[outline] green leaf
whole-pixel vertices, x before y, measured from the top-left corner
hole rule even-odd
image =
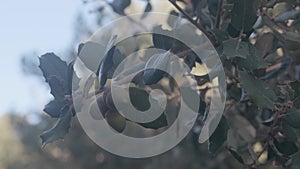
[[[168,124],[166,116],[163,112],[162,115],[155,120],[151,122],[147,123],[140,123],[138,124],[146,128],[153,129],[158,129],[164,127],[166,127]]]
[[[277,0],[268,0],[268,4],[267,2],[266,7],[270,8],[274,6],[276,4]]]
[[[171,49],[174,42],[174,39],[172,37],[172,31],[166,30],[161,27],[163,26],[157,26],[153,28],[153,32],[156,32],[152,34],[152,40],[155,48],[157,48],[167,50]]]
[[[43,55],[39,58],[40,65],[39,66],[39,67],[43,73],[44,76],[47,82],[51,76],[54,76],[60,79],[66,80],[67,64],[67,63],[59,58],[58,56],[53,53],[47,53]]]
[[[273,8],[273,7],[277,2],[277,0],[262,0],[260,5],[263,7],[272,8]]]
[[[227,133],[227,148],[230,149],[234,150],[238,150],[238,149],[240,146],[241,140],[239,136],[235,130],[233,130],[230,126],[230,128]],[[230,121],[229,122],[230,124]]]
[[[131,0],[115,0],[111,2],[108,4],[112,7],[113,11],[120,15],[126,15],[124,11],[126,7],[127,8],[131,3]]]
[[[200,113],[201,115],[205,115],[204,114],[206,110],[207,105],[205,101],[200,97],[200,101],[198,113]]]
[[[288,111],[286,115],[283,119],[283,120],[291,126],[295,128],[300,129],[300,111],[299,111],[294,108],[293,108],[289,110]]]
[[[46,145],[46,144],[50,143],[59,139],[63,139],[68,132],[71,124],[72,112],[69,108],[69,106],[65,106],[61,111],[62,111],[61,116],[56,123],[52,128],[44,132],[40,135],[40,137],[42,140],[42,147],[43,149]]]
[[[59,118],[61,114],[61,110],[64,106],[68,105],[68,102],[64,100],[54,100],[50,101],[47,105],[46,104],[43,110],[49,115],[53,118]]]
[[[169,64],[170,56],[171,55],[170,51],[167,51],[167,52],[160,54],[156,54],[151,57],[147,62],[145,66],[143,77],[143,80],[146,85],[150,85],[155,84],[159,81],[164,77],[165,73],[163,70],[167,70],[168,64]]]
[[[224,143],[227,139],[227,134],[229,127],[226,119],[223,115],[220,122],[218,125],[218,126],[214,132],[210,137],[208,142],[209,150],[212,153],[216,153]]]
[[[295,142],[290,141],[286,141],[280,142],[275,139],[274,142],[275,145],[279,152],[286,156],[290,156],[294,154],[298,151],[298,149],[295,143]]]
[[[280,97],[281,97],[287,100],[292,100],[294,97],[294,92],[292,88],[290,87],[292,86],[286,85],[280,85],[282,86],[278,86],[280,90]]]
[[[298,33],[290,32],[285,32],[283,33],[282,34],[282,35],[286,41],[291,42],[293,42],[299,44],[300,42],[300,37]]]
[[[293,106],[298,109],[300,109],[300,96],[298,96],[293,102]]]
[[[219,0],[209,0],[208,3],[208,7],[210,14],[213,14],[211,15],[216,16],[218,11]]]
[[[90,104],[89,113],[94,120],[102,120],[105,116],[105,115],[109,110],[109,108],[105,105],[104,100],[102,96],[98,96],[97,100],[93,100]]]
[[[235,87],[237,86],[232,86],[228,91],[229,96],[237,101],[239,101],[240,100],[242,95],[242,91],[241,88]]]
[[[222,42],[229,39],[228,33],[225,31],[227,30],[213,29],[209,31],[213,34],[215,34],[213,35],[217,38],[218,42]]]
[[[119,66],[120,63],[121,65],[121,63],[124,59],[125,57],[123,53],[121,51],[117,45],[114,55],[113,53],[113,67],[115,68]]]
[[[298,81],[293,81],[295,82],[291,82],[290,85],[294,91],[294,97],[299,97],[300,95],[300,82]]]
[[[101,55],[103,54],[105,53],[105,46],[95,42],[87,41],[89,42],[83,43],[85,44],[80,44],[78,51],[78,56],[80,59],[88,69],[96,73],[99,68],[99,66],[101,63]],[[100,56],[99,53],[101,54]]]
[[[189,87],[182,87],[180,93],[181,91],[182,98],[186,105],[192,110],[194,111],[192,112],[199,112],[199,110],[203,107],[199,107],[201,106],[200,103],[200,95],[198,95],[197,91]]]
[[[250,56],[250,52],[249,48],[248,43],[242,41],[240,42],[236,39],[230,39],[223,42],[223,48],[224,46],[223,54],[227,57],[225,58],[230,59],[236,57],[240,57],[246,59],[249,54]]]
[[[43,55],[38,59],[40,63],[39,67],[43,73],[43,75],[48,83],[50,87],[51,91],[50,91],[52,95],[53,95],[55,99],[63,99],[65,94],[69,92],[68,85],[68,66],[66,62],[62,60],[57,56],[53,53],[47,53]]]
[[[229,149],[229,151],[235,159],[241,163],[242,164],[244,164],[244,160],[243,159],[236,151]]]
[[[150,109],[151,105],[149,101],[149,94],[144,90],[133,87],[130,87],[129,90],[130,100],[133,105],[137,110],[141,111],[145,111],[149,109]]]
[[[272,11],[273,15],[274,16],[276,17],[285,12],[290,11],[292,7],[290,6],[292,5],[286,2],[279,2],[281,3],[276,3]]]
[[[260,108],[266,108],[273,109],[274,107],[274,101],[276,101],[277,97],[272,89],[270,88],[262,81],[249,74],[245,71],[240,71],[240,75],[241,85],[245,90],[252,101],[257,104]]]
[[[254,28],[252,28],[255,23],[257,19],[257,9],[255,1],[243,0],[234,0],[234,5],[231,14],[231,21],[230,25],[238,31],[240,32],[243,28],[243,32],[245,33],[250,31]]]
[[[230,128],[234,130],[238,135],[241,140],[239,141],[241,142],[242,140],[246,141],[244,142],[249,144],[251,143],[255,140],[256,136],[256,130],[250,122],[244,117],[240,115],[234,115],[236,116],[232,116],[230,120]],[[240,144],[242,143],[238,143]]]
[[[275,41],[275,35],[274,37],[273,33],[267,32],[269,33],[264,33],[264,34],[258,37],[255,43],[255,47],[260,51],[261,51],[262,55],[266,55],[267,53],[271,53],[274,49],[275,51],[276,46],[276,42],[277,38]]]
[[[178,13],[174,10],[173,10],[169,13],[170,17],[169,15],[167,22],[169,26],[174,27],[174,26],[178,21],[177,16],[178,18],[179,14],[180,13]],[[174,17],[175,15],[176,17]]]
[[[268,152],[268,160],[272,160],[276,158],[277,156],[276,152],[274,152],[274,151],[270,145],[269,145],[267,150]]]
[[[262,122],[263,125],[270,127],[274,122],[274,116],[271,116],[270,118],[263,121]]]
[[[106,84],[107,79],[108,79],[112,69],[114,65],[114,58],[117,58],[122,57],[122,54],[117,46],[114,45],[116,41],[117,37],[117,35],[115,35],[110,38],[108,42],[104,53],[102,51],[101,55],[103,53],[103,57],[99,66],[97,70],[96,75],[98,75],[100,84],[101,88],[102,87]],[[116,56],[117,55],[119,56]]]
[[[192,53],[193,54],[187,55],[188,56],[184,58],[184,62],[192,71],[193,67],[196,67],[196,62],[197,58],[196,54]]]
[[[290,125],[285,122],[284,121],[282,125],[283,131],[283,133],[288,140],[291,141],[296,142],[298,139],[299,138],[295,129],[290,126]]]
[[[274,20],[276,22],[284,22],[288,20],[289,19],[296,19],[300,14],[300,10],[292,10],[290,11],[284,12],[277,16]]]
[[[284,44],[287,49],[288,50],[292,51],[291,54],[291,56],[295,57],[299,57],[298,56],[296,51],[299,49],[300,43],[300,37],[298,33],[292,32],[285,32],[281,34],[281,35],[283,39],[282,43]]]
[[[150,11],[151,13],[152,7],[152,6],[149,0],[148,1],[146,7],[145,7],[143,15],[142,14],[141,19],[143,19],[147,16]]]
[[[292,156],[292,163],[290,169],[299,169],[300,167],[300,152],[298,152]]]
[[[267,66],[267,65],[263,59],[262,54],[262,53],[255,48],[252,44],[248,43],[249,49],[249,55],[247,55],[246,59],[245,59],[238,57],[234,59],[234,61],[238,66],[240,68],[245,69],[249,71],[255,70],[257,69],[266,68]]]
[[[147,111],[151,106],[157,107],[159,106],[159,102],[151,97],[150,97],[149,93],[148,93],[144,90],[133,87],[130,87],[129,90],[130,100],[132,104],[137,110],[142,111]],[[159,117],[151,122],[145,123],[137,123],[140,125],[146,128],[153,129],[158,129],[167,126],[168,124],[165,113],[162,113]],[[151,104],[152,102],[152,105]]]
[[[126,125],[126,120],[118,111],[114,110],[110,110],[106,113],[105,117],[107,121],[108,124],[115,130],[120,133],[125,129]]]

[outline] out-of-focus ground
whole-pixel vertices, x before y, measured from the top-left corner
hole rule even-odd
[[[96,169],[100,168],[109,169],[116,169],[120,168],[125,169],[137,168],[146,169],[169,168],[178,169],[187,168],[194,169],[205,168],[220,169],[241,168],[240,164],[227,153],[219,154],[216,159],[208,153],[207,144],[199,145],[197,142],[198,137],[192,134],[188,135],[180,144],[171,150],[161,155],[152,158],[140,159],[130,159],[116,156],[103,150],[91,141],[80,126],[77,120],[74,120],[70,132],[65,139],[51,144],[47,145],[45,149],[41,149],[41,143],[38,135],[44,130],[50,127],[54,121],[43,115],[39,124],[33,125],[27,122],[27,118],[21,116],[10,114],[5,114],[0,119],[0,169],[38,169],[42,168],[47,169],[61,168],[66,169]]]

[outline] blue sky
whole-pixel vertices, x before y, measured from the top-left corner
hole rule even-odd
[[[32,111],[36,111],[42,108],[44,104],[48,102],[50,98],[49,90],[46,85],[40,85],[43,83],[36,78],[25,76],[22,72],[20,65],[20,61],[22,54],[27,54],[35,51],[39,56],[47,52],[54,52],[59,55],[63,54],[64,50],[69,46],[73,37],[74,23],[77,15],[83,7],[81,0],[5,0],[0,0],[0,55],[1,59],[0,66],[0,75],[2,79],[0,83],[0,114],[7,112],[13,112],[27,113]]]

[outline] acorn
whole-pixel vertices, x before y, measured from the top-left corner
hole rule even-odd
[[[126,119],[116,110],[109,110],[106,114],[105,118],[106,118],[107,123],[115,130],[120,133],[122,133],[124,130],[126,126]]]

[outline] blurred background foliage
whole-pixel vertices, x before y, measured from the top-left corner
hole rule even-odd
[[[79,123],[76,119],[73,121],[71,130],[65,139],[51,144],[47,145],[45,149],[41,149],[41,142],[39,136],[42,131],[53,125],[53,120],[45,116],[41,116],[41,121],[37,124],[33,125],[28,122],[26,117],[11,114],[7,114],[0,118],[1,125],[0,130],[1,134],[0,141],[1,150],[0,157],[0,167],[4,169],[35,169],[42,168],[51,169],[55,168],[78,169],[86,168],[90,169],[103,168],[107,169],[126,168],[143,168],[147,169],[154,168],[173,168],[177,169],[186,168],[196,169],[200,168],[217,169],[242,168],[242,165],[238,162],[227,152],[223,152],[214,157],[208,152],[206,144],[201,145],[197,143],[198,136],[190,134],[177,146],[171,150],[163,154],[151,158],[141,159],[129,159],[113,155],[103,150],[98,146],[92,142],[82,129]]]

